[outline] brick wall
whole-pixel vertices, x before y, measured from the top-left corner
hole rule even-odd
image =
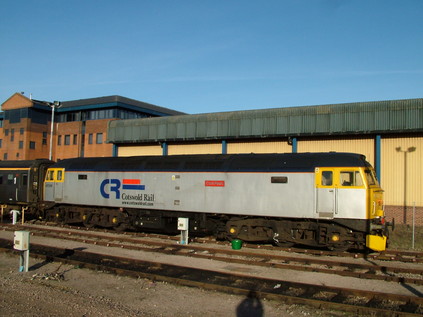
[[[2,143],[2,147],[0,150],[0,160],[5,158],[5,153],[7,153],[7,160],[28,160],[40,158],[48,158],[48,138],[45,138],[48,129],[47,125],[32,123],[30,119],[23,117],[19,123],[10,124],[8,120],[4,120],[4,124],[1,135]],[[8,135],[3,134],[6,128],[8,131]]]
[[[405,224],[412,225],[413,213],[413,206],[385,206],[385,212],[387,220],[390,221],[395,218],[395,224]],[[423,206],[415,206],[415,225],[423,226]]]
[[[79,157],[81,153],[81,144],[82,122],[78,121],[70,122],[59,123],[55,124],[55,129],[53,147],[53,160],[58,160],[70,158]]]
[[[113,152],[113,145],[105,143],[107,138],[107,125],[110,119],[105,119],[101,120],[92,120],[86,121],[85,136],[85,150],[84,157],[107,157],[112,156]],[[90,145],[90,143],[90,137],[92,141]],[[98,140],[99,137],[102,140]],[[100,132],[101,136],[98,135]],[[96,142],[100,141],[100,143]]]

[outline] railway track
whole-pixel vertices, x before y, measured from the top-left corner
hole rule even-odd
[[[288,247],[290,248],[277,247],[269,245],[245,243],[244,245],[251,249],[269,250],[276,251],[285,251],[291,253],[298,254],[324,256],[335,257],[339,257],[364,258],[368,260],[395,261],[409,263],[423,263],[423,252],[413,251],[408,251],[389,249],[378,253],[376,252],[372,253],[335,251],[331,251],[322,249],[303,248]],[[23,228],[32,228],[38,224],[47,227],[74,230],[72,229],[101,233],[118,233],[114,230],[110,230],[106,229],[78,227],[74,226],[41,221],[35,221],[34,224],[27,223],[23,225],[17,225]],[[171,240],[178,241],[180,237],[154,233],[154,234],[135,232],[122,232],[121,234],[125,236],[138,237],[148,237],[157,238],[165,240]],[[196,237],[191,240],[200,243],[214,243],[220,245],[227,245],[227,242],[223,241],[217,241],[213,239]],[[0,228],[18,228],[9,224],[8,224],[1,223]]]
[[[211,259],[224,262],[256,266],[303,271],[333,274],[350,277],[419,285],[423,285],[423,267],[414,262],[415,265],[394,263],[392,259],[386,264],[377,263],[371,259],[364,262],[358,260],[331,258],[297,255],[287,255],[280,251],[261,249],[247,248],[240,250],[232,250],[226,246],[210,245],[201,244],[205,239],[198,239],[200,243],[193,243],[189,245],[179,245],[175,242],[176,238],[171,239],[167,236],[159,236],[149,237],[133,235],[113,234],[95,231],[78,230],[74,228],[48,228],[30,225],[17,227],[23,229],[30,230],[33,235],[74,241],[113,248],[119,248],[181,256]],[[16,230],[16,226],[6,228]]]
[[[206,289],[236,294],[276,300],[291,304],[303,304],[322,309],[333,309],[352,312],[358,314],[368,314],[374,316],[418,316],[423,314],[423,298],[417,297],[349,289],[283,281],[274,279],[253,277],[234,273],[229,274],[208,270],[136,260],[108,255],[46,246],[32,245],[30,253],[47,261],[58,261],[87,268],[112,272],[117,274],[135,277],[141,277],[189,286],[200,287]],[[0,244],[1,251],[10,250],[12,246],[12,242],[1,239]]]

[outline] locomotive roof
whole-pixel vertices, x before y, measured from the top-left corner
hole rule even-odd
[[[64,168],[70,171],[177,171],[231,171],[235,172],[258,171],[313,171],[317,167],[365,167],[370,165],[365,159],[365,155],[350,153],[298,153],[276,154],[263,154],[195,155],[155,156],[121,157],[81,158],[69,159],[58,162],[53,167],[59,167]]]
[[[42,164],[49,163],[55,163],[51,161],[46,159],[37,159],[35,160],[28,160],[4,161],[0,161],[0,168],[24,168],[37,167]]]

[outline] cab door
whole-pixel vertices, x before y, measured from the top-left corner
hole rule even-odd
[[[47,171],[45,182],[45,199],[49,201],[61,201],[63,198],[63,191],[64,173],[64,169],[60,168],[49,168]]]
[[[315,173],[316,197],[316,213],[319,218],[325,218],[332,219],[336,211],[336,198],[335,177],[335,173],[334,169],[326,168],[316,168]]]
[[[6,185],[5,189],[5,193],[6,199],[8,203],[13,203],[17,202],[18,180],[18,175],[14,172],[9,172],[7,175]]]
[[[63,197],[63,189],[64,173],[64,169],[56,169],[54,187],[54,200],[57,201],[62,201]]]

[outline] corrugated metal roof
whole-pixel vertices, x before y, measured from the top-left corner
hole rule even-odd
[[[201,114],[113,121],[109,123],[108,142],[119,143],[196,140],[219,139],[256,138],[294,136],[361,134],[419,132],[423,131],[423,99],[408,99],[404,100],[396,100],[352,103],[296,107]]]

